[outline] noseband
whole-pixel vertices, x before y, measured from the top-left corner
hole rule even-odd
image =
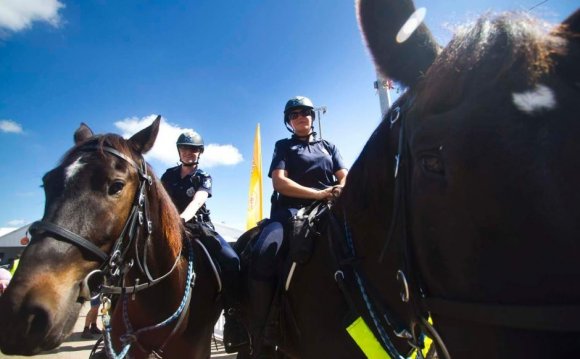
[[[125,271],[133,266],[133,260],[126,263],[125,257],[133,242],[137,250],[138,243],[136,239],[141,227],[145,227],[147,232],[146,244],[152,233],[152,223],[149,217],[149,206],[146,193],[152,183],[152,177],[148,174],[146,162],[141,158],[138,165],[132,158],[109,146],[86,145],[78,150],[88,152],[101,151],[109,153],[125,161],[137,170],[140,183],[135,195],[130,213],[120,234],[116,240],[109,254],[105,252],[89,240],[59,225],[43,220],[34,222],[29,229],[33,239],[40,232],[50,233],[57,239],[66,241],[83,249],[94,255],[102,264],[100,270],[91,272],[84,280],[78,300],[87,300],[91,298],[90,291],[87,284],[89,278],[99,271],[105,274],[105,282],[109,282],[113,278],[120,278]],[[179,255],[170,271],[158,278],[152,279],[146,264],[146,246],[143,256],[143,266],[138,254],[134,255],[141,270],[147,277],[149,282],[125,288],[110,286],[105,283],[102,287],[102,293],[118,294],[122,292],[131,293],[152,286],[170,274],[177,265]]]

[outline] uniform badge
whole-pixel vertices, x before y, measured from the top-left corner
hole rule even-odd
[[[194,193],[195,193],[195,189],[193,187],[189,187],[186,191],[187,196],[192,197],[193,197]]]
[[[211,188],[211,178],[207,177],[209,178],[205,178],[203,182],[203,187],[209,189]]]

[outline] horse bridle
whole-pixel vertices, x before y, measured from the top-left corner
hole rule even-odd
[[[565,331],[580,331],[580,307],[576,305],[546,305],[542,306],[534,305],[504,305],[489,303],[473,303],[443,298],[432,297],[427,294],[414,260],[408,220],[409,214],[407,204],[410,183],[411,167],[411,158],[407,132],[408,122],[404,118],[405,111],[410,107],[414,99],[408,94],[404,94],[393,106],[387,115],[392,130],[398,122],[399,127],[398,144],[394,174],[395,184],[393,214],[386,241],[381,252],[381,260],[390,242],[396,237],[402,242],[401,268],[397,273],[397,279],[401,282],[402,288],[401,299],[412,306],[415,317],[414,321],[429,334],[437,345],[439,356],[449,357],[445,344],[432,325],[427,322],[427,313],[433,313],[445,317],[476,322],[482,324],[530,330]],[[409,338],[416,338],[417,334],[413,333]]]
[[[409,343],[415,347],[419,341],[420,333],[416,331],[417,326],[432,339],[437,347],[437,354],[443,358],[450,358],[446,345],[431,323],[427,319],[429,314],[424,302],[425,298],[421,279],[413,264],[411,242],[409,238],[407,203],[406,195],[410,184],[407,179],[410,175],[410,160],[407,133],[408,121],[405,120],[405,113],[415,100],[411,93],[406,93],[399,98],[386,115],[392,131],[397,124],[399,126],[397,152],[395,156],[393,210],[388,233],[378,261],[382,260],[389,245],[397,235],[402,240],[401,267],[397,272],[396,277],[402,286],[401,297],[402,302],[411,304],[413,319],[407,329],[396,333],[399,337],[408,339]]]
[[[130,213],[121,232],[115,241],[109,254],[105,252],[89,240],[57,224],[42,220],[32,223],[29,230],[33,240],[40,231],[52,234],[57,239],[66,241],[87,251],[96,257],[102,264],[100,268],[91,272],[83,279],[78,299],[82,301],[92,298],[88,284],[91,277],[99,272],[104,274],[101,292],[109,294],[133,293],[155,285],[169,275],[175,268],[179,260],[180,256],[176,258],[175,262],[170,270],[158,278],[152,278],[146,264],[148,242],[152,232],[152,223],[149,217],[149,207],[146,193],[152,182],[152,177],[148,173],[146,163],[142,157],[139,164],[131,158],[110,146],[87,145],[79,147],[79,151],[86,152],[100,151],[109,153],[125,161],[137,170],[140,183],[135,195]],[[132,243],[134,243],[136,251],[135,257],[140,269],[147,277],[147,283],[137,284],[127,287],[108,284],[118,282],[124,277],[124,273],[134,265],[133,260],[127,262],[125,258]],[[145,239],[143,254],[143,260],[140,260],[137,250],[139,242],[137,239],[140,227],[146,227],[147,235]]]

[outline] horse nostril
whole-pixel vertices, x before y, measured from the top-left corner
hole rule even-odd
[[[30,309],[29,320],[30,325],[29,330],[30,335],[34,336],[43,337],[46,333],[49,327],[49,319],[48,312],[39,306],[36,306]]]
[[[22,305],[20,312],[23,314],[21,318],[22,318],[25,325],[23,333],[31,337],[39,339],[45,337],[50,327],[49,324],[49,313],[47,309],[43,306],[37,303],[27,303]]]

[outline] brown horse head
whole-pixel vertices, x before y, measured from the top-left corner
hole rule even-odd
[[[413,3],[404,1],[360,0],[358,6],[360,23],[368,45],[378,67],[383,74],[406,85],[408,89],[372,136],[350,173],[342,201],[353,223],[353,235],[369,233],[369,228],[354,228],[365,214],[374,219],[375,232],[387,233],[392,216],[398,216],[392,224],[402,223],[391,240],[395,243],[405,237],[408,244],[407,256],[418,305],[430,313],[452,357],[488,358],[493,357],[525,358],[554,357],[580,353],[580,288],[572,283],[580,281],[580,242],[577,238],[580,227],[580,192],[576,189],[580,178],[580,149],[578,115],[580,108],[580,10],[558,26],[549,26],[525,14],[512,13],[483,17],[472,26],[462,28],[445,48],[440,50],[423,24],[404,42],[398,43],[395,35],[414,11]],[[367,188],[365,196],[352,189]]]
[[[24,252],[18,269],[8,289],[0,298],[0,350],[7,354],[23,354],[30,355],[56,347],[71,333],[83,302],[86,298],[83,280],[88,273],[105,265],[113,245],[121,238],[138,194],[144,171],[153,176],[142,155],[152,148],[158,132],[161,117],[157,117],[153,124],[126,140],[117,135],[111,134],[97,136],[83,123],[74,134],[75,146],[66,153],[59,165],[47,173],[43,178],[46,201],[43,220],[31,226],[31,242]],[[153,235],[175,238],[164,249],[175,257],[180,251],[180,228],[176,210],[169,204],[161,211],[158,202],[172,203],[155,179],[147,195],[164,196],[164,201],[151,201],[151,213],[162,213],[162,223],[155,228]]]

